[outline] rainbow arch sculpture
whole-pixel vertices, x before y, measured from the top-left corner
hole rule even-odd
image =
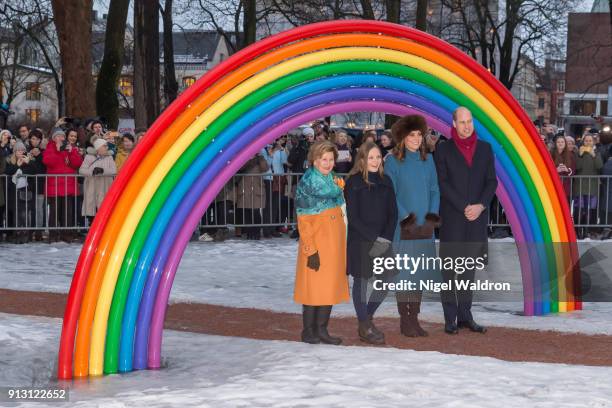
[[[377,111],[401,115],[416,113],[424,115],[433,129],[449,134],[453,109],[466,105],[473,113],[478,136],[493,145],[499,182],[497,194],[509,219],[518,245],[524,292],[524,311],[527,316],[581,309],[581,302],[575,293],[580,284],[573,226],[564,192],[553,165],[532,123],[510,93],[484,68],[456,48],[435,37],[413,29],[385,22],[342,20],[308,25],[272,36],[238,52],[202,77],[162,113],[130,156],[107,195],[90,230],[75,269],[66,307],[59,349],[58,378],[63,379],[160,367],[162,334],[166,308],[174,276],[189,238],[209,204],[237,170],[266,144],[298,125],[331,114],[359,111]]]

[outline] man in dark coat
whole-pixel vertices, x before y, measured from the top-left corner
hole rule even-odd
[[[440,256],[443,260],[448,257],[456,260],[460,257],[487,258],[487,233],[488,209],[497,187],[497,181],[494,164],[494,156],[490,144],[477,139],[471,113],[466,107],[458,107],[453,114],[452,140],[437,146],[435,159],[440,191],[440,214],[442,221],[440,229]],[[449,334],[458,334],[458,327],[466,327],[473,331],[484,333],[487,329],[475,323],[471,313],[472,291],[460,289],[456,286],[457,281],[474,281],[475,268],[467,269],[463,272],[443,268],[442,273],[444,282],[450,285],[450,290],[441,292],[445,319],[445,332]]]

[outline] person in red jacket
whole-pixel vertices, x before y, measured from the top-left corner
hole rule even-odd
[[[48,198],[50,207],[49,224],[50,229],[49,238],[50,242],[61,240],[71,242],[77,234],[69,230],[53,229],[59,227],[73,227],[75,218],[74,211],[78,189],[76,173],[84,160],[77,149],[73,148],[71,144],[66,142],[66,134],[61,128],[54,128],[51,133],[51,140],[43,154],[43,162],[47,169],[46,194]]]

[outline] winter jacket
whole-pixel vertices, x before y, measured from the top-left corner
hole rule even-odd
[[[352,160],[350,161],[336,161],[336,163],[334,169],[335,172],[345,174],[349,172],[353,166],[353,162]],[[347,144],[343,144],[345,145],[336,145],[339,152],[341,151],[348,152],[348,154],[352,156],[352,152],[350,148],[349,148]],[[342,153],[345,154],[347,153]]]
[[[596,176],[600,174],[603,167],[602,157],[597,151],[594,158],[590,153],[585,152],[581,155],[579,154],[576,159],[576,175],[589,176]],[[597,196],[599,189],[599,181],[597,177],[580,177],[573,180],[573,196]]]
[[[46,177],[44,176],[46,173],[46,168],[43,162],[44,149],[38,148],[42,152],[36,157],[32,156],[32,158],[30,161],[30,165],[32,166],[34,175],[38,175],[40,177],[35,177],[35,183],[33,186],[33,190],[34,194],[40,195],[44,195],[45,191]],[[32,148],[29,148],[28,151],[31,152]]]
[[[56,144],[51,142],[47,146],[43,153],[43,162],[46,167],[48,175],[61,174],[77,174],[77,172],[83,162],[83,159],[76,148],[70,151],[66,150],[58,150]],[[51,197],[60,196],[74,196],[78,195],[78,189],[76,177],[63,177],[59,176],[57,177],[47,176],[46,187],[47,196]]]
[[[391,179],[386,174],[382,177],[377,173],[368,173],[368,180],[370,184],[366,183],[361,174],[356,174],[348,177],[344,191],[348,223],[347,246],[347,273],[354,277],[359,277],[369,279],[372,275],[372,261],[368,254],[374,242],[379,237],[392,241],[397,222],[397,209],[395,193]]]
[[[425,221],[425,216],[429,213],[437,214],[439,212],[440,196],[437,174],[432,154],[427,154],[426,159],[422,161],[420,152],[412,152],[406,149],[403,162],[393,156],[389,156],[385,162],[385,170],[394,185],[398,211],[398,216],[393,239],[394,243],[393,248],[395,253],[402,256],[417,257],[423,256],[436,257],[436,251],[433,233],[428,239],[408,240],[401,240],[401,221],[412,214],[416,217],[415,224],[422,225]],[[413,280],[423,279],[425,280],[438,278],[439,272],[434,269],[420,268],[416,271],[405,269],[399,271],[398,279]]]
[[[130,153],[121,148],[117,153],[116,158],[115,156],[115,161],[117,172],[119,172],[126,161]]]
[[[342,189],[335,183],[333,173],[325,176],[314,168],[309,168],[299,182],[296,191],[296,202],[298,217],[298,228],[300,236],[296,268],[296,275],[294,293],[294,302],[306,305],[332,305],[350,300],[346,267],[346,228],[341,207],[344,203]],[[310,269],[307,265],[308,257],[317,253],[320,261],[320,266],[317,271]]]
[[[245,208],[254,209],[265,208],[266,204],[265,189],[261,175],[268,170],[268,165],[265,159],[260,155],[258,155],[252,159],[243,167],[244,171],[237,188],[237,208]]]
[[[105,196],[111,185],[117,172],[115,162],[110,154],[100,156],[95,154],[90,147],[79,170],[79,174],[87,176],[84,182],[84,199],[82,209],[83,216],[94,216],[101,205]],[[94,168],[103,168],[103,173],[99,175],[93,175]]]

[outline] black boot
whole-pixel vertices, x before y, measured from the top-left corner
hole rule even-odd
[[[372,323],[369,319],[367,320],[358,322],[359,326],[358,327],[358,334],[361,341],[371,344],[375,344],[379,345],[385,343],[383,336],[378,335],[374,332]]]
[[[473,320],[468,320],[470,321],[458,322],[457,327],[460,328],[468,328],[470,331],[484,334],[487,331],[486,327],[482,326],[478,324]]]
[[[313,344],[319,344],[321,341],[317,333],[316,329],[316,325],[317,307],[313,306],[303,305],[303,329],[301,335],[302,342]]]
[[[368,319],[370,322],[370,326],[375,335],[383,339],[384,342],[384,333],[379,330],[374,324],[373,319],[373,315],[368,315]]]
[[[453,322],[447,322],[446,324],[445,322],[445,327],[444,329],[445,333],[452,335],[457,334],[458,334],[458,329],[457,325]]]
[[[340,338],[330,336],[327,328],[329,321],[332,309],[331,305],[327,306],[317,306],[316,324],[317,328],[317,333],[319,338],[322,343],[329,344],[338,345],[342,343],[342,339]]]

